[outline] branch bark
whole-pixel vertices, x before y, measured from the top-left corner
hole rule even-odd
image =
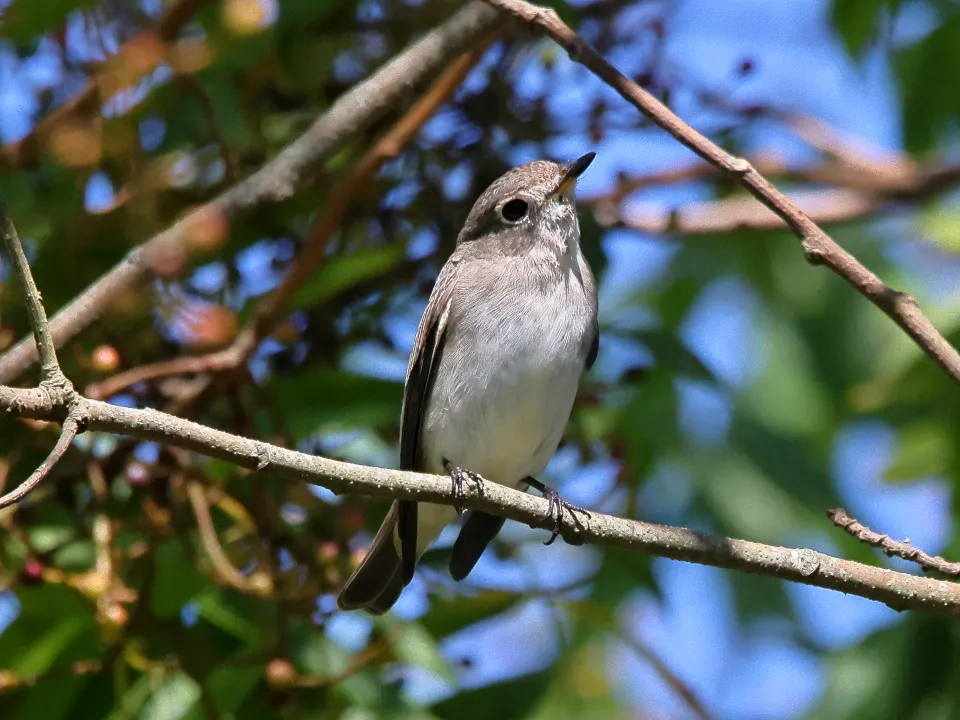
[[[879,601],[897,610],[914,610],[952,616],[960,615],[960,585],[925,577],[919,577],[838,558],[808,549],[785,548],[718,536],[677,527],[659,525],[591,512],[590,518],[566,519],[561,534],[568,543],[619,547],[658,556],[751,573],[831,589]],[[73,392],[70,406],[85,429],[121,434],[174,445],[257,472],[291,480],[319,484],[338,494],[350,493],[385,499],[401,499],[455,505],[448,477],[356,465],[302,453],[216,430],[151,409],[131,409],[91,400]],[[547,500],[487,481],[480,492],[471,486],[464,489],[463,506],[484,511],[547,530],[553,523],[546,518]],[[66,407],[37,389],[0,387],[0,412],[33,419],[56,420],[66,415]]]
[[[260,204],[281,202],[290,198],[298,186],[350,136],[368,127],[378,118],[407,99],[410,92],[424,85],[457,56],[480,42],[504,20],[502,15],[477,1],[466,6],[450,19],[429,33],[366,80],[343,94],[326,114],[317,119],[309,129],[258,171],[191,213],[163,232],[131,251],[125,259],[89,287],[67,306],[54,315],[50,323],[51,335],[57,348],[94,322],[122,292],[150,279],[155,258],[184,255],[189,249],[189,229],[193,223],[203,223],[212,216],[228,221]],[[37,360],[37,350],[34,341],[28,337],[0,357],[0,383],[9,384]]]
[[[897,557],[915,563],[925,571],[936,571],[953,578],[960,578],[960,563],[948,561],[939,556],[933,556],[912,545],[909,540],[897,541],[884,534],[872,530],[847,514],[843,508],[836,508],[827,511],[827,517],[838,527],[867,545],[879,548],[889,557]]]
[[[572,60],[580,63],[617,92],[654,123],[710,164],[732,177],[759,201],[779,216],[800,241],[808,263],[825,265],[878,307],[903,329],[927,355],[931,357],[954,382],[960,385],[960,354],[936,329],[923,313],[912,296],[889,287],[828,235],[793,202],[756,170],[746,159],[733,156],[688,125],[653,96],[618,71],[565,24],[554,10],[519,0],[485,0],[488,4],[512,14],[554,40],[566,50]]]
[[[134,384],[173,375],[234,371],[247,362],[259,344],[283,318],[283,311],[291,297],[315,272],[325,259],[325,252],[352,202],[359,196],[381,166],[398,155],[417,134],[422,126],[451,98],[495,38],[495,31],[473,49],[463,54],[450,65],[417,101],[363,156],[349,176],[339,181],[313,225],[303,249],[293,262],[282,280],[259,304],[253,318],[239,333],[229,347],[200,356],[176,357],[128,369],[85,389],[87,396],[97,399],[108,398]]]

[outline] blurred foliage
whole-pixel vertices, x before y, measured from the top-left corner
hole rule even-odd
[[[384,504],[315,492],[169,448],[119,438],[83,435],[41,488],[17,508],[0,514],[0,617],[10,623],[0,634],[0,715],[4,718],[408,718],[636,717],[607,651],[633,629],[628,611],[639,595],[656,602],[662,594],[650,559],[616,550],[582,549],[588,573],[546,588],[536,583],[455,586],[445,577],[446,548],[431,550],[418,577],[428,596],[417,612],[357,621],[348,642],[332,599],[381,518]],[[781,231],[715,233],[692,240],[656,238],[664,261],[652,278],[613,262],[611,231],[583,207],[584,247],[599,278],[627,277],[603,306],[600,362],[587,379],[563,451],[576,465],[547,479],[560,486],[600,466],[614,468],[596,506],[627,516],[683,524],[764,543],[817,542],[855,560],[881,562],[873,552],[828,527],[822,510],[840,503],[833,458],[840,435],[864,422],[894,428],[895,446],[884,476],[897,484],[935,476],[960,484],[960,394],[886,317],[825,271],[806,266],[795,239]],[[159,3],[12,0],[0,22],[5,62],[35,101],[30,125],[46,129],[4,149],[0,189],[24,239],[49,312],[61,308],[130,250],[276,156],[342,93],[455,10],[456,3],[335,0],[179,0],[187,22],[167,40],[158,33]],[[168,375],[132,384],[113,401],[168,410],[218,428],[356,462],[393,464],[406,356],[424,301],[473,199],[517,158],[554,155],[551,137],[584,137],[597,146],[616,135],[638,143],[663,136],[631,113],[613,107],[609,93],[584,91],[582,117],[552,110],[550,94],[572,77],[561,52],[522,36],[497,44],[452,101],[352,202],[319,270],[293,295],[287,316],[244,368],[198,386],[196,375]],[[65,372],[80,389],[132,368],[228,346],[295,260],[332,189],[403,110],[397,109],[340,149],[288,203],[257,208],[229,227],[213,218],[193,235],[199,262],[170,257],[155,282],[122,295],[108,314],[60,351]],[[824,661],[826,683],[810,718],[900,720],[960,716],[958,625],[940,618],[910,617],[841,649],[826,649],[804,634],[796,606],[781,583],[728,572],[739,623],[749,629],[771,620]],[[897,68],[905,148],[921,160],[944,151],[960,117],[960,12],[947,1],[834,0],[830,22],[855,60],[880,52]],[[717,104],[670,66],[662,44],[670,36],[672,3],[610,0],[560,9],[600,51],[633,63],[631,74],[666,99],[685,89],[703,111]],[[519,675],[474,684],[471,657],[450,657],[449,642],[535,606],[546,607],[553,622],[536,629],[559,648]],[[695,352],[689,338],[694,319],[717,307],[747,318],[742,374]],[[55,439],[55,427],[2,420],[0,474],[8,488],[31,472]],[[831,229],[838,241],[898,288],[909,275],[888,250],[880,224],[868,220]],[[956,253],[960,216],[941,199],[904,201],[928,252]],[[528,550],[559,569],[538,532],[505,532],[491,550],[505,567],[524,567]],[[0,271],[0,350],[28,331],[19,293],[4,266]],[[736,152],[749,152],[752,128],[763,112],[721,111],[714,133]],[[95,76],[101,88],[90,108],[46,123]],[[902,14],[920,9],[929,28],[893,43],[889,30]],[[503,629],[494,644],[513,658],[534,650]],[[960,341],[960,316],[946,308],[935,320],[953,342]],[[406,690],[425,676],[446,689],[424,701]],[[696,182],[706,195],[729,196],[729,182],[711,175]],[[960,556],[956,523],[951,521],[946,555]],[[593,77],[574,73],[575,83],[596,88]],[[541,79],[521,88],[529,70]]]

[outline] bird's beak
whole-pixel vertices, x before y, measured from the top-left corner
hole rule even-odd
[[[596,152],[590,152],[577,159],[569,165],[563,178],[553,195],[565,195],[571,198],[578,178],[587,168],[592,162],[596,156]]]

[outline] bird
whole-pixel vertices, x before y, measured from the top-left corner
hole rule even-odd
[[[548,516],[555,518],[549,545],[558,536],[564,512],[588,512],[561,499],[555,490],[536,480],[558,448],[571,413],[581,379],[595,361],[599,347],[598,304],[595,278],[580,246],[580,232],[575,200],[576,181],[597,155],[593,151],[568,164],[541,159],[512,168],[493,182],[476,200],[435,283],[418,328],[407,369],[400,425],[400,469],[450,475],[457,504],[450,506],[395,500],[362,560],[344,584],[338,597],[338,608],[379,615],[389,611],[413,576],[416,563],[445,527],[459,515],[464,481],[495,482],[526,491],[534,488],[549,500]],[[503,518],[473,509],[467,515],[450,554],[449,572],[455,581],[464,579],[504,524]]]

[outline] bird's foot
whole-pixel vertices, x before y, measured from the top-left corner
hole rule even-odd
[[[543,544],[548,546],[552,544],[560,534],[564,512],[568,512],[576,523],[575,513],[580,513],[588,517],[592,516],[590,512],[586,509],[564,501],[556,490],[532,478],[525,478],[527,484],[540,492],[544,498],[548,500],[548,509],[544,519],[553,519],[552,536]]]
[[[463,496],[463,486],[465,479],[473,483],[478,492],[482,492],[484,478],[477,473],[457,467],[452,466],[448,460],[444,457],[443,464],[445,469],[450,475],[452,483],[452,490],[455,500],[454,507],[459,515],[463,513],[464,509],[462,504]]]

